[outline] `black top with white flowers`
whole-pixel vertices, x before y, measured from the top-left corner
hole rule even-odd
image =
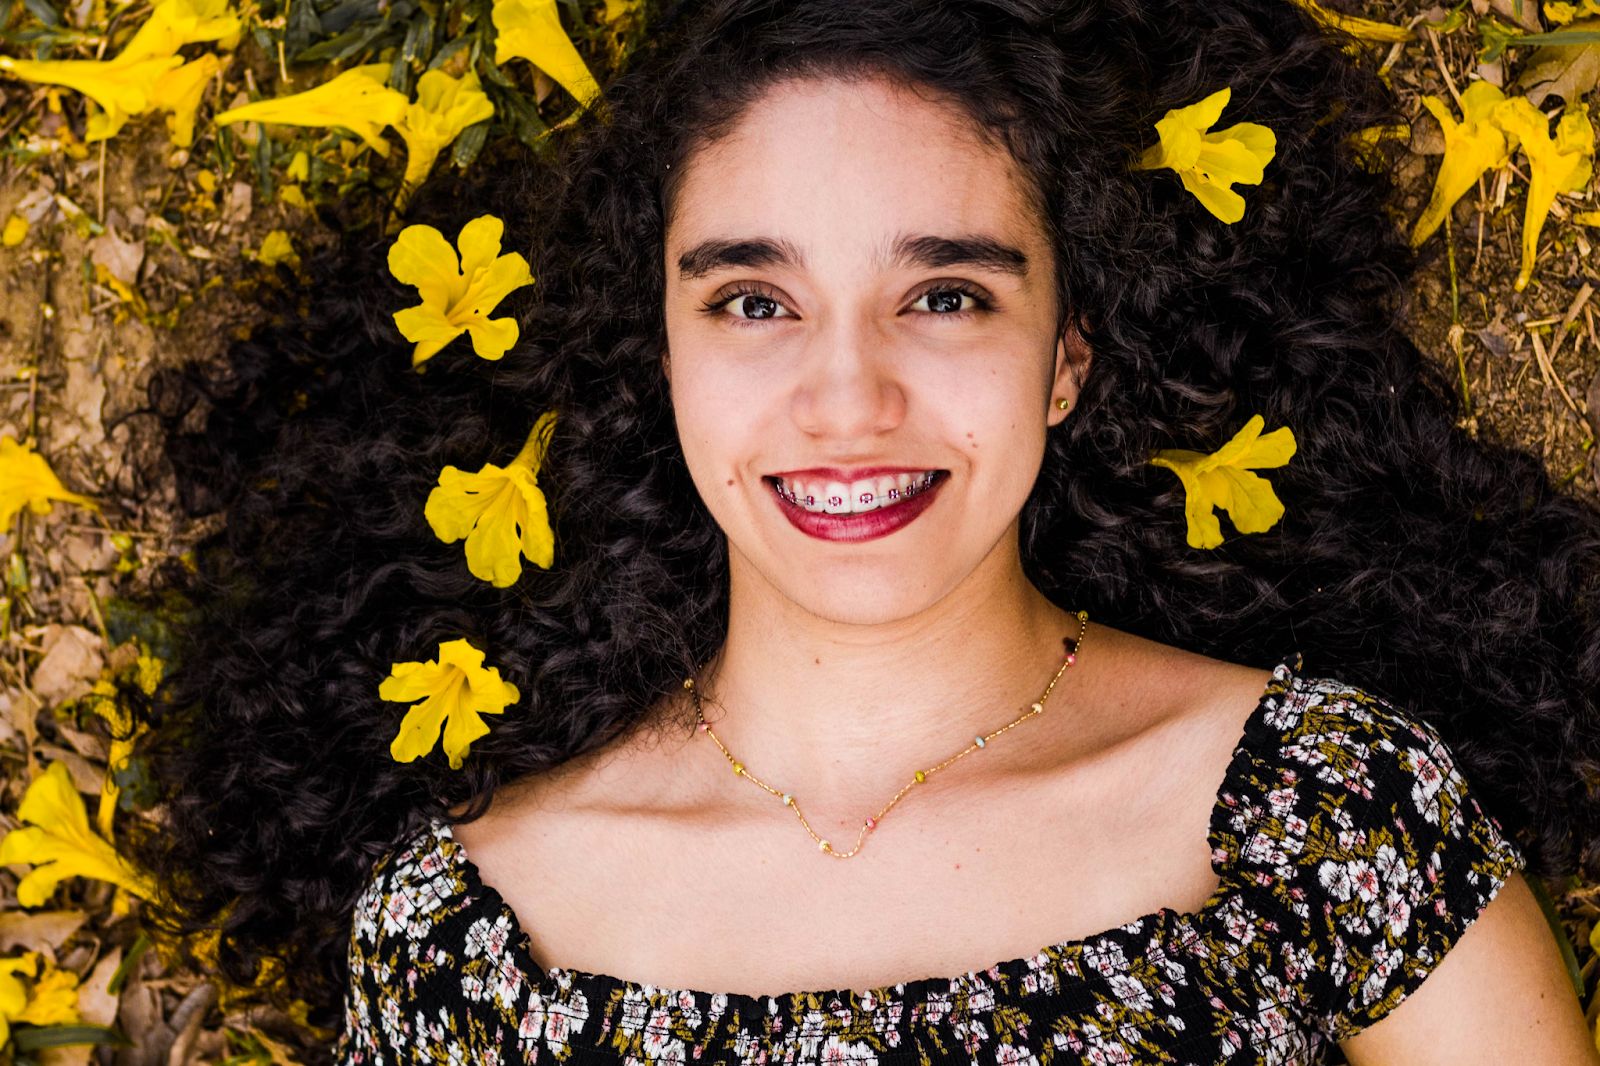
[[[1220,887],[1196,914],[1161,910],[1114,929],[975,972],[864,991],[821,991],[767,997],[671,990],[560,968],[540,970],[502,897],[483,883],[446,826],[431,826],[379,864],[354,913],[346,1023],[337,1053],[341,1064],[683,1063],[800,1064],[1064,1063],[1297,1064],[1321,1062],[1331,1045],[1380,1020],[1418,986],[1524,860],[1472,798],[1438,735],[1377,698],[1338,681],[1304,677],[1298,655],[1277,667],[1228,766],[1208,831]]]

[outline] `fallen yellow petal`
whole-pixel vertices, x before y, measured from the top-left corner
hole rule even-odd
[[[521,699],[517,686],[501,680],[497,667],[483,667],[484,654],[463,638],[439,644],[437,660],[392,664],[391,675],[380,684],[379,698],[394,702],[422,701],[410,707],[391,746],[391,757],[398,762],[410,762],[432,750],[443,728],[443,747],[452,769],[459,769],[472,742],[490,730],[480,715],[503,713],[505,707]]]
[[[17,887],[18,902],[25,907],[37,907],[46,903],[61,880],[78,875],[108,882],[145,899],[154,897],[155,885],[119,856],[111,844],[90,829],[85,804],[77,792],[64,763],[56,761],[30,784],[16,815],[28,826],[11,831],[0,842],[0,865],[17,863],[34,865],[34,869],[22,878]]]
[[[386,86],[391,64],[381,63],[352,68],[329,81],[308,91],[268,100],[261,100],[228,110],[216,116],[216,125],[247,121],[311,127],[338,127],[350,130],[381,156],[387,158],[391,146],[380,137],[383,127],[399,123],[410,105],[406,96]]]
[[[600,96],[600,88],[560,23],[556,0],[495,0],[492,11],[492,20],[497,32],[495,62],[498,66],[518,57],[528,60],[569,92],[581,107],[587,107]]]
[[[1185,509],[1188,545],[1197,548],[1214,548],[1224,542],[1215,508],[1226,510],[1240,534],[1264,532],[1279,521],[1285,511],[1269,482],[1249,470],[1284,466],[1296,451],[1296,441],[1287,425],[1263,436],[1264,418],[1256,414],[1222,447],[1210,454],[1184,449],[1165,449],[1157,452],[1148,462],[1175,471],[1186,493]]]
[[[26,219],[14,213],[8,216],[3,230],[0,234],[0,243],[7,247],[13,247],[22,243],[29,231],[30,225]]]
[[[37,514],[49,514],[53,508],[52,500],[75,503],[97,511],[99,505],[88,497],[67,491],[53,472],[44,458],[33,451],[31,446],[18,444],[11,436],[0,437],[0,532],[9,531],[15,515],[25,506]]]
[[[468,127],[493,116],[493,105],[481,88],[476,72],[470,71],[458,80],[439,70],[424,72],[418,82],[418,100],[410,105],[397,129],[407,145],[407,164],[398,205],[402,208],[411,193],[427,178],[439,153]]]
[[[268,266],[274,266],[281,262],[298,263],[299,257],[286,230],[271,230],[263,239],[256,257],[258,262]]]
[[[1557,193],[1577,191],[1585,187],[1591,178],[1594,149],[1594,131],[1583,109],[1565,111],[1558,123],[1556,139],[1550,139],[1548,118],[1522,96],[1496,104],[1492,118],[1506,133],[1519,139],[1522,152],[1527,156],[1531,170],[1523,224],[1521,268],[1514,287],[1519,293],[1527,287],[1535,266],[1538,238]]]
[[[1419,247],[1441,227],[1447,213],[1487,170],[1505,165],[1511,145],[1504,130],[1492,118],[1496,108],[1505,100],[1503,91],[1488,82],[1480,80],[1472,83],[1461,96],[1465,119],[1458,124],[1443,101],[1434,96],[1424,96],[1421,101],[1439,123],[1444,135],[1446,150],[1427,205],[1417,222],[1411,238],[1412,247]]]
[[[1292,0],[1296,4],[1309,12],[1321,25],[1347,34],[1358,39],[1378,42],[1399,43],[1410,42],[1416,39],[1412,31],[1400,26],[1357,17],[1347,16],[1328,11],[1314,0]]]
[[[162,75],[152,86],[151,104],[156,108],[171,112],[166,119],[171,142],[175,147],[186,148],[192,145],[196,114],[210,80],[227,65],[221,58],[207,52],[196,59]]]

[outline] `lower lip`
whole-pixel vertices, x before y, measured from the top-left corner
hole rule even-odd
[[[901,503],[861,513],[835,514],[809,511],[778,496],[774,486],[768,483],[781,512],[801,532],[818,539],[840,542],[862,542],[884,537],[910,524],[927,509],[948,479],[948,475],[940,474],[931,486]]]

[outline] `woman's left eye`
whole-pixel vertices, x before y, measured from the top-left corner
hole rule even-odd
[[[970,294],[957,289],[933,289],[920,296],[910,307],[915,310],[939,314],[947,314],[976,309],[979,302]]]

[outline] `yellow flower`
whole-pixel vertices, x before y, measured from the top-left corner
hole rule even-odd
[[[438,69],[424,72],[418,82],[418,100],[410,105],[397,129],[407,145],[408,156],[399,206],[403,207],[411,192],[426,179],[439,152],[468,127],[493,115],[493,105],[482,90],[476,72],[469,71],[460,81]]]
[[[25,218],[13,213],[7,219],[3,231],[0,235],[0,243],[7,247],[13,247],[20,244],[25,239],[30,227],[29,223]]]
[[[1262,436],[1263,417],[1255,414],[1225,446],[1210,455],[1185,449],[1159,450],[1149,463],[1176,471],[1186,492],[1187,543],[1194,548],[1215,548],[1224,541],[1214,507],[1226,510],[1240,534],[1264,532],[1280,519],[1285,511],[1269,483],[1249,470],[1284,466],[1294,454],[1297,446],[1290,428],[1286,426]]]
[[[18,60],[0,56],[0,70],[25,80],[75,89],[95,102],[103,111],[89,116],[85,140],[93,142],[115,135],[129,118],[158,105],[174,112],[174,143],[185,147],[189,141],[179,141],[177,131],[186,125],[192,142],[193,116],[206,80],[223,65],[213,55],[194,61],[202,66],[169,81],[185,63],[176,51],[187,43],[238,38],[240,23],[223,0],[162,0],[115,60]]]
[[[1472,83],[1460,96],[1465,120],[1458,125],[1444,101],[1434,96],[1422,96],[1422,103],[1438,121],[1444,135],[1445,153],[1427,206],[1417,221],[1411,240],[1412,247],[1419,247],[1443,224],[1445,216],[1486,170],[1506,164],[1510,145],[1504,132],[1493,118],[1496,108],[1506,98],[1501,90],[1487,81],[1480,80]]]
[[[28,988],[17,974],[24,973],[32,977],[36,972],[37,953],[29,952],[17,958],[0,958],[0,1046],[10,1041],[10,1021],[20,1016],[27,1006]]]
[[[308,182],[310,175],[310,162],[308,153],[302,150],[296,152],[286,170],[286,176],[289,180],[297,182]]]
[[[1256,123],[1241,123],[1217,132],[1208,132],[1218,119],[1231,98],[1231,88],[1225,88],[1188,107],[1171,110],[1155,125],[1160,141],[1146,150],[1136,169],[1170,168],[1177,172],[1186,188],[1214,215],[1229,225],[1242,219],[1246,201],[1230,187],[1235,183],[1258,184],[1264,176],[1264,167],[1275,155],[1276,139],[1272,130]]]
[[[103,113],[90,114],[85,141],[98,141],[114,136],[130,117],[150,109],[155,83],[167,72],[183,64],[182,58],[175,55],[161,55],[126,61],[62,60],[39,61],[14,59],[0,55],[0,70],[27,81],[64,86],[78,91],[99,105]]]
[[[421,701],[409,709],[391,746],[391,756],[397,762],[409,762],[431,751],[443,728],[443,747],[452,769],[459,769],[472,741],[490,731],[480,715],[503,713],[505,707],[521,699],[517,686],[501,680],[497,667],[483,667],[484,653],[462,639],[439,644],[437,661],[393,663],[391,675],[380,684],[379,695],[384,701],[401,702]]]
[[[1514,287],[1519,293],[1525,289],[1534,270],[1539,235],[1557,193],[1582,190],[1592,175],[1595,134],[1583,107],[1569,108],[1558,121],[1555,140],[1550,139],[1548,118],[1524,98],[1519,97],[1497,104],[1493,118],[1505,133],[1519,139],[1522,152],[1527,156],[1531,171],[1523,228],[1521,268]]]
[[[522,557],[547,570],[553,562],[553,539],[545,497],[535,480],[547,448],[556,416],[554,410],[540,417],[523,448],[505,469],[488,463],[475,475],[446,465],[425,506],[425,517],[440,540],[448,544],[465,537],[468,568],[474,576],[500,588],[509,587],[522,575]]]
[[[386,85],[391,64],[379,63],[352,68],[329,81],[308,91],[268,100],[261,100],[228,110],[216,116],[216,124],[246,121],[313,127],[340,127],[352,131],[381,156],[388,157],[390,145],[380,137],[383,127],[399,123],[409,107],[407,97]]]
[[[52,471],[44,458],[33,451],[31,445],[19,445],[10,435],[0,437],[0,534],[9,531],[14,517],[25,505],[36,514],[50,514],[53,508],[52,500],[76,503],[97,511],[99,505],[90,498],[67,491]]]
[[[212,53],[206,53],[194,60],[164,74],[153,84],[151,96],[151,106],[171,112],[166,119],[171,143],[177,147],[186,148],[192,145],[196,113],[202,100],[206,88],[212,77],[227,64]]]
[[[38,1026],[79,1024],[82,1020],[78,1005],[79,1000],[78,977],[73,971],[60,969],[48,957],[40,956],[42,967],[28,995],[27,1003],[22,1011],[8,1019]]]
[[[1292,0],[1309,12],[1318,23],[1328,28],[1345,33],[1360,40],[1395,43],[1411,42],[1415,39],[1412,31],[1400,26],[1357,17],[1343,15],[1328,11],[1314,0]]]
[[[525,259],[518,253],[499,255],[504,224],[498,218],[483,215],[465,224],[458,237],[460,260],[438,229],[424,225],[406,226],[388,253],[390,274],[403,283],[417,287],[423,303],[393,314],[402,337],[415,343],[412,362],[415,367],[430,358],[461,333],[469,332],[475,352],[484,359],[497,360],[515,343],[520,332],[514,318],[491,319],[487,317],[509,293],[534,282]]]
[[[600,88],[560,24],[556,0],[494,0],[491,19],[497,31],[495,63],[501,65],[516,57],[528,60],[569,92],[582,107],[588,107],[600,94]]]
[[[154,885],[121,857],[107,841],[90,829],[84,802],[77,792],[64,763],[56,761],[30,784],[17,811],[18,819],[32,824],[9,832],[0,843],[0,865],[23,863],[35,866],[18,884],[17,897],[22,907],[37,907],[46,903],[60,881],[68,877],[83,876],[112,883],[127,892],[148,899],[155,894]]]
[[[1557,25],[1565,25],[1573,20],[1577,13],[1576,7],[1572,4],[1554,0],[1543,5],[1543,12],[1546,20]]]
[[[230,49],[236,42],[241,29],[241,22],[228,7],[227,0],[162,0],[153,9],[151,15],[117,57],[117,63],[175,54],[186,44],[218,40],[225,49]]]

